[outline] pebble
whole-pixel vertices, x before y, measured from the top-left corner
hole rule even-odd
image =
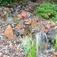
[[[2,55],[1,51],[0,53],[0,57]]]
[[[51,22],[51,27],[55,27],[57,25],[54,21],[52,24]]]
[[[19,32],[15,30],[14,29],[14,34],[18,37],[19,36]]]
[[[41,54],[37,57],[48,57],[46,55],[42,54]]]
[[[22,19],[23,18],[22,15],[18,14],[17,17]]]
[[[24,24],[28,25],[31,24],[31,19],[27,19],[29,20],[24,20]]]
[[[6,22],[11,23],[15,23],[13,21],[13,17],[7,17],[7,18]]]
[[[48,23],[45,27],[47,30],[50,29],[50,25]]]
[[[24,55],[25,53],[24,53],[24,47],[22,46],[22,42],[20,40],[21,37],[19,37],[20,35],[26,34],[24,33],[24,28],[22,26],[18,26],[18,28],[21,28],[19,30],[15,30],[13,31],[15,36],[16,35],[17,37],[16,37],[16,40],[13,40],[13,39],[7,39],[7,37],[4,34],[3,32],[5,31],[6,27],[8,25],[10,24],[11,27],[15,28],[15,26],[14,26],[14,18],[11,16],[11,17],[7,17],[6,21],[8,22],[8,23],[5,22],[5,24],[4,24],[4,20],[0,20],[0,24],[1,26],[0,26],[0,57],[24,57]],[[24,21],[24,25],[31,24],[32,21],[31,21],[32,19],[35,19],[35,22],[32,23],[33,26],[34,26],[33,28],[33,30],[38,30],[39,27],[33,25],[39,24],[36,22],[36,18],[38,22],[38,18],[34,17],[31,13],[24,11],[21,12],[21,14],[18,13],[17,11],[19,10],[17,9],[15,13],[18,15],[19,18],[21,18],[20,20],[22,19],[22,21],[19,21],[20,24],[23,24]],[[53,54],[51,53],[54,52],[54,49],[51,48],[49,47],[47,51],[45,50],[45,54],[44,51],[42,53],[40,53],[38,57],[52,57]],[[48,21],[44,24],[44,22],[40,26],[41,29],[39,29],[39,30],[44,32],[45,28],[47,29],[50,29],[50,25],[49,25],[50,22],[48,23]],[[51,26],[54,26],[57,25],[55,23],[52,23],[52,25]],[[43,24],[45,25],[46,24],[47,24],[46,27],[43,26]],[[25,17],[29,17],[30,19],[27,18]],[[24,18],[23,20],[22,18]],[[56,52],[55,54],[57,54]],[[20,10],[20,7],[19,7]],[[33,18],[30,18],[33,17]],[[13,10],[12,11],[13,11]],[[32,16],[31,16],[32,15]],[[25,18],[26,18],[26,19]],[[24,19],[25,19],[25,20]],[[30,19],[31,19],[31,20]],[[39,20],[40,20],[40,19]],[[13,23],[13,24],[12,24]],[[18,25],[18,24],[17,24]],[[52,32],[51,32],[52,33]]]

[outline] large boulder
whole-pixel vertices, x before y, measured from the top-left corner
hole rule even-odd
[[[47,37],[50,39],[54,39],[55,41],[57,33],[57,28],[51,28],[47,33]]]

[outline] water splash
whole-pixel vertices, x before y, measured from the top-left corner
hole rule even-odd
[[[46,33],[42,32],[37,33],[35,34],[36,40],[36,57],[38,57],[38,54],[42,51],[47,48],[47,45],[48,41]]]

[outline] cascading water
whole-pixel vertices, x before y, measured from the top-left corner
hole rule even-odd
[[[38,57],[38,54],[42,51],[47,48],[48,44],[47,46],[48,41],[46,33],[42,32],[37,33],[35,34],[36,40],[36,57]]]

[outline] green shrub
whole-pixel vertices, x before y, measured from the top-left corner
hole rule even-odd
[[[41,4],[38,6],[36,8],[35,14],[38,16],[42,17],[46,19],[50,19],[54,21],[57,21],[57,5],[49,3],[44,3],[42,4]]]
[[[57,2],[57,0],[54,0],[52,1]]]
[[[23,3],[23,0],[0,0],[0,5],[5,4],[13,4],[11,3],[15,2]]]

